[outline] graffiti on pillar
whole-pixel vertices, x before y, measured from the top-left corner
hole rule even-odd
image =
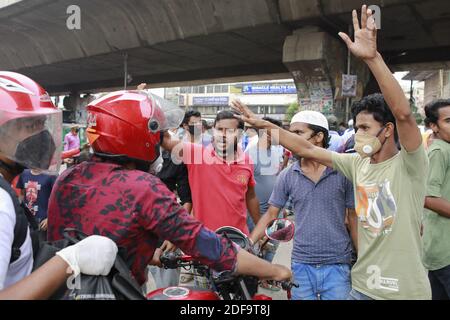
[[[357,84],[357,75],[342,74],[342,96],[345,97],[354,97],[356,96]]]
[[[332,87],[329,81],[325,81],[323,80],[325,73],[323,69],[317,69],[311,77],[299,70],[291,71],[296,85],[299,105],[301,109],[318,111],[323,113],[328,114],[333,112],[333,92]]]
[[[300,107],[305,110],[312,110],[327,113],[331,113],[333,106],[333,95],[331,86],[328,81],[313,81],[308,83],[304,82],[296,82],[297,88],[298,98]]]

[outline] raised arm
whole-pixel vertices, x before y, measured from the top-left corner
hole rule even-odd
[[[354,43],[347,34],[340,32],[339,35],[344,41],[351,52],[366,63],[376,79],[386,102],[393,114],[395,118],[400,141],[403,147],[408,151],[413,151],[417,149],[422,142],[420,131],[413,116],[409,103],[403,91],[384,61],[377,49],[377,30],[375,22],[370,9],[368,10],[366,5],[362,5],[361,27],[359,23],[356,10],[352,11],[355,36]]]
[[[281,128],[267,121],[265,121],[256,116],[246,105],[239,101],[232,101],[232,108],[241,115],[236,116],[249,123],[259,129],[264,129],[283,146],[295,154],[303,158],[311,159],[331,168],[332,166],[332,153],[325,149],[317,147],[312,144],[304,138]]]

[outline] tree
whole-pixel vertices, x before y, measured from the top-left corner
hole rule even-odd
[[[290,122],[293,117],[299,110],[299,106],[297,102],[294,102],[289,105],[286,111],[285,117],[285,121],[290,123]]]
[[[414,97],[411,97],[410,100],[410,104],[411,110],[416,121],[417,125],[418,125],[422,124],[423,120],[423,119],[421,115],[418,111]]]

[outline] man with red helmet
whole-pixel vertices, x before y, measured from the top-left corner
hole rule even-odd
[[[33,260],[32,244],[27,219],[19,202],[16,195],[11,188],[11,181],[26,168],[57,172],[59,164],[59,156],[62,122],[62,114],[54,105],[46,91],[35,82],[27,77],[13,72],[0,72],[0,290],[17,282],[29,274],[32,270]]]
[[[88,124],[87,135],[94,152],[92,159],[65,171],[56,182],[50,198],[48,217],[49,221],[48,235],[50,240],[60,239],[64,228],[73,227],[89,234],[100,234],[110,238],[116,242],[137,281],[142,285],[146,280],[146,268],[149,263],[157,263],[160,251],[157,247],[159,239],[168,240],[203,263],[217,270],[234,270],[239,273],[254,275],[262,278],[283,280],[291,277],[290,270],[282,266],[272,265],[238,248],[229,240],[218,235],[206,228],[177,203],[176,198],[158,178],[148,173],[150,166],[158,158],[164,130],[179,126],[184,114],[182,110],[159,97],[139,91],[118,91],[106,95],[88,105]]]

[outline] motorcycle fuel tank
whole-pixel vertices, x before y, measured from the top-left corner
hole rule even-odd
[[[170,287],[166,288],[162,288],[151,292],[146,296],[147,300],[220,300],[219,296],[215,292],[208,290],[204,290],[196,288],[188,287]]]

